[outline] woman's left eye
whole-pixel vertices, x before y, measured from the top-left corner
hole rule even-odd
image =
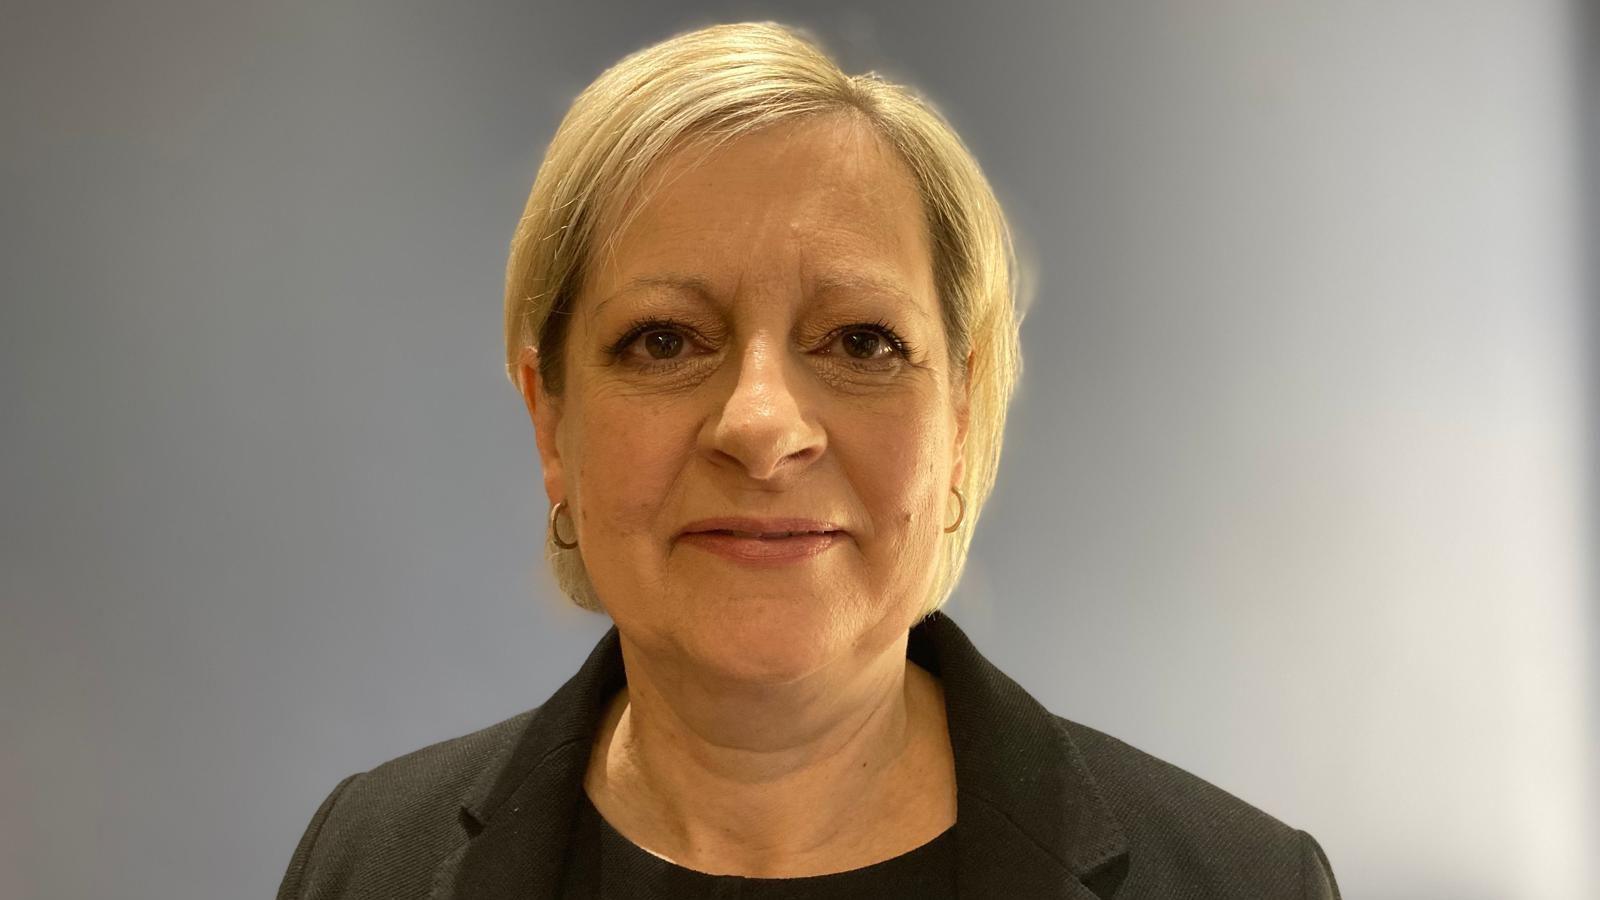
[[[881,324],[863,325],[850,326],[841,330],[829,346],[839,346],[847,357],[858,360],[868,361],[881,360],[893,355],[906,356],[907,352],[906,343],[891,329]]]

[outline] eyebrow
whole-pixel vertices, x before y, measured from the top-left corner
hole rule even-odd
[[[916,301],[911,292],[897,279],[868,272],[835,272],[818,276],[813,282],[813,295],[823,296],[832,293],[857,293],[887,295],[924,318],[928,315]]]
[[[923,318],[928,318],[928,313],[918,305],[910,291],[897,279],[868,272],[831,272],[819,276],[811,280],[811,294],[820,298],[831,294],[846,293],[887,295]],[[714,305],[710,284],[703,277],[671,274],[636,276],[589,310],[588,318],[592,321],[609,302],[631,293],[666,291],[689,294],[706,303]]]
[[[711,292],[709,284],[702,278],[696,276],[668,275],[639,276],[629,280],[626,284],[593,306],[589,311],[587,318],[592,322],[606,305],[623,296],[644,291],[658,292],[662,290],[690,294],[707,303],[711,303]]]

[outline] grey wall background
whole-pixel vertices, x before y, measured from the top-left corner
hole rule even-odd
[[[985,164],[1039,265],[1040,292],[1025,325],[1026,378],[1010,426],[1006,466],[951,612],[987,654],[1048,705],[1186,767],[1320,838],[1350,898],[1566,898],[1595,897],[1596,626],[1592,588],[1593,354],[1585,342],[1578,77],[1594,65],[1578,8],[1562,2],[1056,4],[985,9],[959,3],[609,3],[73,4],[10,1],[0,26],[4,293],[0,329],[0,894],[8,898],[269,897],[308,816],[338,777],[536,705],[575,669],[607,622],[564,608],[538,559],[544,511],[531,432],[498,358],[501,278],[509,235],[549,136],[576,91],[626,51],[714,20],[774,17],[812,27],[852,70],[875,68],[921,87],[949,114]]]

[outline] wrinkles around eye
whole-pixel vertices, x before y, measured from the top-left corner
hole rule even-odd
[[[637,367],[671,366],[692,357],[713,354],[716,350],[691,329],[679,325],[652,321],[633,326],[606,349],[609,356]],[[848,364],[879,368],[888,363],[910,360],[912,347],[889,326],[877,323],[860,323],[836,329],[811,353]],[[870,355],[858,355],[862,347],[868,347]]]

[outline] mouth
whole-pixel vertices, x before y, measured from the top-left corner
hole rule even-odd
[[[837,525],[829,521],[797,518],[766,518],[762,519],[725,517],[713,519],[703,519],[691,523],[680,533],[686,536],[694,534],[711,534],[748,539],[776,540],[797,537],[838,534],[844,530]]]
[[[845,532],[830,523],[811,521],[775,521],[753,522],[747,520],[732,522],[724,520],[697,522],[680,534],[680,540],[689,546],[744,565],[767,566],[796,564],[817,557],[834,545]]]
[[[691,533],[696,534],[702,534],[723,535],[740,538],[770,540],[806,536],[812,536],[834,534],[837,530],[762,532],[755,532],[726,529],[708,529]]]

